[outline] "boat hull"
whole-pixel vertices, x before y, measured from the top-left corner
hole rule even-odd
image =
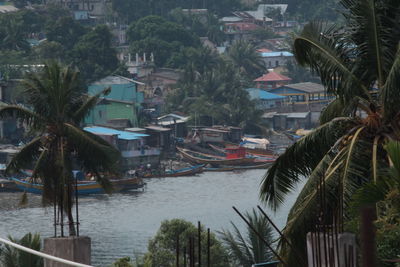
[[[138,178],[131,178],[133,179],[109,180],[113,188],[113,192],[119,192],[137,189],[143,188],[144,184],[142,180]],[[42,194],[43,190],[43,184],[32,183],[25,181],[19,180],[21,179],[12,178],[16,185],[19,190],[35,194]],[[105,193],[104,189],[96,182],[88,182],[86,183],[78,183],[78,195],[101,194]]]
[[[213,168],[205,168],[204,171],[211,172],[219,172],[236,171],[242,170],[261,169],[266,169],[270,167],[271,165],[271,163],[262,163],[262,164],[246,166],[224,166]]]
[[[249,165],[250,165],[255,162],[256,158],[247,158],[227,159],[215,159],[210,156],[210,158],[203,158],[197,157],[193,155],[187,150],[177,147],[178,151],[179,151],[183,158],[193,163],[200,164],[209,164],[215,166],[225,165],[228,166]],[[193,153],[195,152],[190,152]]]
[[[177,170],[158,175],[152,175],[144,176],[144,178],[155,178],[174,177],[189,176],[197,174],[203,172],[203,168],[204,166],[205,165],[202,164],[198,165],[190,167]]]

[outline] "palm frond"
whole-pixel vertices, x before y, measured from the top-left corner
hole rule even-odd
[[[345,105],[343,100],[339,98],[336,98],[336,99],[330,102],[322,111],[320,116],[319,121],[321,125],[326,123],[337,117],[344,117],[350,114],[346,110]]]
[[[293,247],[298,248],[303,255],[306,255],[305,246],[306,234],[311,231],[315,231],[315,224],[322,223],[329,224],[333,214],[337,214],[338,210],[343,210],[343,214],[344,218],[348,218],[351,210],[350,205],[356,192],[366,184],[371,178],[370,172],[371,168],[370,164],[372,156],[372,141],[369,142],[356,138],[353,144],[351,140],[339,151],[334,148],[326,154],[310,176],[289,213],[287,223],[283,233],[290,239]],[[297,256],[287,244],[281,243],[281,251],[290,266],[299,260]],[[322,211],[327,221],[321,222],[318,221]],[[322,190],[324,193],[324,200],[321,204],[320,196]],[[337,163],[331,166],[333,161]],[[344,176],[346,180],[342,180]],[[352,155],[349,161],[350,154]]]
[[[6,171],[8,173],[18,171],[24,168],[28,168],[39,156],[41,152],[40,153],[41,143],[41,138],[43,137],[36,137],[22,148],[17,154],[13,156],[13,157],[7,166]]]
[[[385,83],[382,87],[382,89],[380,92],[381,100],[384,107],[384,120],[390,120],[395,117],[399,115],[399,111],[397,105],[400,100],[400,90],[395,89],[398,88],[400,79],[400,47],[399,47],[395,56],[394,62],[391,68]]]
[[[296,37],[294,41],[294,53],[297,60],[300,65],[310,67],[311,70],[319,75],[323,84],[327,88],[328,92],[333,93],[343,98],[346,102],[351,100],[355,95],[369,99],[370,94],[367,88],[352,71],[353,65],[351,58],[348,54],[349,53],[348,44],[344,38],[338,34],[339,30],[334,27],[330,27],[320,22],[311,22],[305,26],[301,34]]]
[[[76,122],[81,122],[94,106],[96,106],[98,102],[100,97],[103,95],[107,95],[111,91],[111,87],[107,87],[109,88],[106,88],[100,92],[93,96],[90,96],[79,108],[79,109],[74,112],[73,117]]]
[[[106,177],[99,174],[101,172],[117,173],[117,164],[120,158],[120,152],[100,137],[78,128],[70,124],[66,123],[64,125],[66,134],[68,138],[69,142],[72,146],[80,163],[82,164],[82,169],[86,170],[95,174],[98,183],[103,186],[104,189],[109,192],[111,189],[111,185]]]
[[[43,126],[44,118],[40,115],[35,112],[32,111],[21,105],[7,105],[0,108],[0,118],[10,118],[15,117],[26,123],[32,127],[36,129],[41,128],[39,127]]]
[[[319,127],[298,141],[286,150],[275,162],[264,176],[262,181],[260,195],[261,199],[267,202],[275,211],[283,201],[286,194],[292,190],[302,177],[306,177],[312,173],[312,171],[319,163],[324,156],[338,140],[341,137],[356,124],[356,120],[349,118],[337,118]]]

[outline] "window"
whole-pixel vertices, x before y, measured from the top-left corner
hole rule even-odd
[[[280,66],[279,65],[279,61],[277,59],[275,63],[276,67]]]
[[[99,118],[102,118],[102,114],[103,115],[101,110],[98,111]]]

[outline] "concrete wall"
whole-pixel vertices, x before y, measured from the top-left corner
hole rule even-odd
[[[70,237],[48,238],[44,239],[44,253],[48,254],[72,261],[90,265],[91,263],[91,240],[89,237],[81,236],[79,237]],[[70,267],[70,265],[60,263],[49,260],[44,260],[44,267]]]

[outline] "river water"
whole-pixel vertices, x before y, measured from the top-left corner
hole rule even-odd
[[[258,196],[260,183],[265,170],[251,170],[242,172],[208,172],[190,177],[148,179],[146,191],[126,194],[114,194],[110,196],[101,195],[81,198],[79,207],[80,211],[81,235],[89,235],[92,239],[92,263],[96,266],[107,266],[119,257],[132,256],[144,253],[149,239],[154,236],[162,221],[167,219],[180,218],[196,223],[200,221],[214,232],[223,228],[230,229],[230,220],[242,229],[246,228],[244,223],[233,210],[232,206],[236,207],[241,211],[249,210],[260,203]],[[29,232],[38,232],[44,237],[52,236],[52,210],[43,208],[27,208],[10,211],[0,211],[0,238],[8,235],[19,237]],[[297,191],[287,197],[286,202],[277,213],[269,212],[275,223],[282,228],[285,224],[287,214],[296,197]]]

